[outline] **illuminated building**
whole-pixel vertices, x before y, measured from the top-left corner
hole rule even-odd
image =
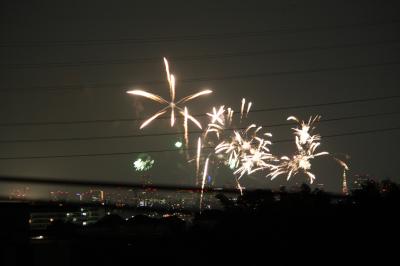
[[[70,195],[69,192],[63,191],[53,191],[51,192],[50,193],[50,197],[51,201],[58,202],[65,202],[69,200],[70,199]]]
[[[363,184],[364,184],[370,180],[374,180],[374,178],[367,174],[363,175],[355,175],[352,179],[351,185],[351,189],[356,190],[362,189]]]
[[[92,189],[86,192],[78,193],[75,195],[79,197],[79,201],[90,202],[99,202],[101,203],[105,201],[105,192],[102,190]]]
[[[90,201],[95,202],[104,202],[104,191],[100,190],[90,190],[88,194],[89,194],[90,200]]]

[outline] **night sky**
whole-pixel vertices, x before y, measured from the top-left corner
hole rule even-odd
[[[177,97],[180,98],[204,88],[210,88],[215,92],[190,103],[190,111],[195,114],[209,112],[213,106],[226,105],[239,109],[242,96],[253,102],[254,110],[297,105],[304,105],[399,95],[400,67],[399,4],[394,1],[289,1],[195,1],[21,1],[3,0],[0,4],[0,92],[0,176],[44,177],[140,183],[140,175],[135,172],[132,165],[138,154],[60,158],[15,159],[22,157],[119,153],[169,149],[174,149],[174,144],[183,135],[140,138],[26,142],[6,142],[12,140],[119,136],[183,131],[180,123],[171,130],[168,120],[160,120],[141,131],[138,122],[128,121],[58,124],[52,122],[115,120],[147,117],[160,109],[160,104],[126,94],[126,90],[138,87],[169,98],[162,57],[169,58],[172,73],[177,76]],[[345,153],[349,155],[350,175],[365,174],[399,181],[398,169],[399,130],[323,139],[321,150],[327,150],[343,158]],[[265,125],[284,123],[290,114],[306,120],[311,115],[321,114],[324,119],[398,112],[399,97],[383,100],[255,113],[250,115],[249,122]],[[195,172],[192,164],[186,164],[185,155],[178,152],[149,153],[156,161],[151,173],[153,183],[160,184],[193,185]],[[322,136],[329,135],[400,127],[398,113],[370,117],[326,122],[319,124],[318,131]],[[336,162],[328,158],[315,159],[312,171],[328,191],[338,191],[341,186],[341,169]],[[300,174],[287,183],[284,175],[271,182],[264,174],[243,178],[243,185],[249,187],[276,187],[285,184],[290,186],[308,180]],[[221,169],[212,173],[216,185],[234,186],[232,175],[228,170]],[[273,141],[291,138],[290,126],[266,128],[274,135]],[[278,143],[271,147],[274,153],[285,155],[295,150],[295,143]],[[15,125],[15,123],[42,123],[34,125]],[[193,135],[192,146],[197,135]]]

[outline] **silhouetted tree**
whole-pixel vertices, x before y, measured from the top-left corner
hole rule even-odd
[[[229,209],[233,207],[234,206],[234,202],[230,199],[224,194],[222,193],[220,193],[215,196],[219,201],[220,201],[222,205],[225,209]]]
[[[304,183],[300,186],[300,192],[303,194],[310,194],[311,192],[311,188],[308,184]]]

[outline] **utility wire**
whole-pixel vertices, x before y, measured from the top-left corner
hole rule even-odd
[[[169,132],[165,133],[142,134],[124,135],[105,136],[87,137],[80,137],[58,138],[52,138],[30,139],[18,139],[4,140],[0,140],[0,144],[11,143],[30,143],[53,142],[81,141],[106,140],[119,139],[134,138],[153,137],[168,136],[181,135],[183,132]],[[396,112],[376,113],[371,114],[350,116],[332,118],[328,119],[322,119],[318,122],[332,122],[349,120],[369,118],[385,116],[394,115],[400,114],[400,110]],[[260,125],[264,128],[270,128],[288,126],[295,125],[298,123],[281,123],[277,124],[272,124]],[[197,130],[188,132],[190,134],[201,134],[205,132],[203,131]],[[224,130],[226,131],[241,130],[246,128],[228,128]]]
[[[178,80],[181,83],[188,83],[216,81],[237,80],[241,80],[262,78],[274,76],[294,75],[327,72],[344,71],[348,70],[372,68],[380,67],[395,66],[400,65],[400,60],[376,63],[366,64],[361,64],[349,66],[315,68],[304,70],[278,71],[243,74],[220,76],[215,76],[196,78],[190,78]],[[53,91],[68,90],[75,91],[77,90],[82,91],[86,89],[92,89],[94,88],[99,89],[114,88],[118,87],[122,89],[128,89],[133,86],[128,84],[126,83],[100,83],[83,85],[85,84],[69,85],[41,86],[24,87],[16,88],[1,88],[0,92],[6,93],[13,92],[38,92],[38,90],[49,91]],[[166,80],[155,80],[153,81],[147,81],[139,83],[141,85],[155,85],[164,84]]]
[[[0,157],[0,160],[18,160],[41,159],[48,159],[67,158],[90,157],[111,156],[130,155],[144,153],[162,153],[171,152],[196,150],[196,148],[190,148],[186,149],[179,150],[173,149],[148,150],[142,151],[115,152],[116,153],[99,153],[77,154],[73,154],[67,155],[63,154],[57,155],[51,155],[41,156],[43,155],[35,156],[31,156],[9,157]],[[400,130],[400,127],[393,127],[389,128],[377,129],[371,130],[357,131],[342,133],[333,134],[324,136],[321,137],[325,138],[332,138],[348,136],[361,135],[376,133],[380,133]],[[281,140],[273,141],[273,143],[284,143],[291,142],[294,140],[286,139]],[[216,147],[203,147],[203,149],[213,149]]]
[[[184,61],[208,60],[233,58],[238,57],[244,57],[268,55],[274,54],[291,53],[305,52],[323,50],[321,51],[327,50],[345,48],[365,47],[374,46],[379,46],[389,44],[395,44],[400,42],[399,38],[392,40],[367,42],[333,45],[321,45],[302,48],[269,49],[268,50],[252,51],[231,52],[227,53],[218,53],[194,55],[170,56],[168,57],[175,62]],[[156,63],[161,62],[162,55],[158,57],[148,57],[118,60],[104,60],[98,61],[94,60],[90,61],[66,62],[29,63],[13,64],[1,64],[0,68],[9,69],[23,69],[46,68],[82,67],[100,66],[109,65],[127,65],[145,63]]]
[[[323,32],[331,30],[340,30],[354,28],[354,29],[365,28],[375,26],[389,26],[398,24],[400,20],[396,19],[397,20],[392,20],[376,22],[367,22],[327,26],[294,28],[278,29],[272,29],[268,30],[247,32],[217,33],[212,33],[193,35],[170,36],[139,38],[102,39],[83,40],[65,41],[67,40],[49,41],[38,41],[14,43],[0,43],[0,47],[6,48],[19,47],[47,47],[70,46],[83,46],[106,45],[112,45],[133,43],[137,44],[152,43],[174,42],[189,41],[212,40],[235,39],[241,38],[240,39],[252,37],[258,37],[281,34],[286,34],[321,31]]]
[[[383,96],[364,98],[346,100],[336,101],[321,103],[305,104],[301,105],[281,106],[269,108],[258,109],[250,110],[249,114],[250,113],[268,112],[275,111],[280,111],[298,109],[318,107],[331,106],[346,104],[362,103],[396,99],[400,99],[400,95],[393,95],[389,96]],[[131,122],[136,122],[145,120],[147,118],[121,118],[117,119],[103,119],[85,120],[63,121],[37,122],[22,122],[0,123],[0,127],[7,127],[30,126],[38,126],[61,125],[83,124],[104,123]],[[198,117],[204,117],[208,115],[203,113],[201,114],[196,114],[191,116]],[[171,118],[161,117],[158,119],[169,119]]]

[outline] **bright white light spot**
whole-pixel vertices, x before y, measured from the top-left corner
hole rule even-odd
[[[177,141],[175,144],[175,147],[179,149],[182,148],[183,144],[181,141]]]
[[[150,170],[153,166],[155,162],[149,155],[147,155],[141,154],[143,155],[139,155],[139,156],[133,164],[136,171],[141,172]]]

